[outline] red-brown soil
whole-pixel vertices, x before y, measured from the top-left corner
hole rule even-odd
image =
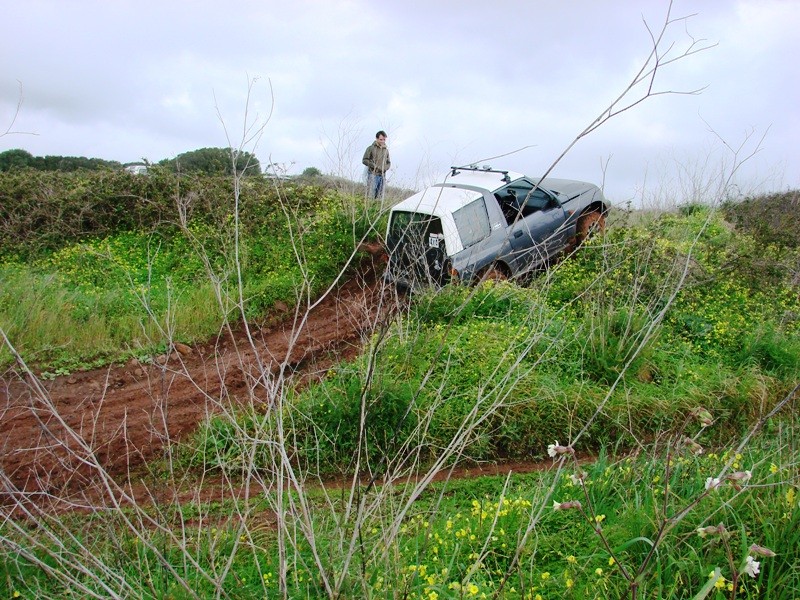
[[[0,378],[0,503],[19,515],[19,507],[32,503],[58,511],[78,509],[86,510],[118,503],[123,495],[131,495],[137,503],[152,501],[155,493],[167,501],[209,500],[251,493],[235,489],[236,483],[205,475],[200,482],[188,477],[177,487],[160,489],[159,479],[148,477],[148,464],[163,457],[165,448],[186,439],[202,421],[229,402],[270,402],[264,378],[284,375],[289,385],[302,385],[319,378],[339,362],[357,356],[367,335],[392,318],[404,301],[381,284],[380,274],[385,258],[378,247],[345,283],[306,309],[296,313],[279,305],[269,324],[223,331],[216,339],[191,347],[176,342],[171,352],[146,364],[137,362],[63,376],[47,381],[10,372]],[[520,463],[476,465],[437,474],[436,479],[515,472],[522,473],[549,467],[549,463],[526,462]],[[106,474],[114,480],[113,490],[106,486]],[[325,485],[340,486],[348,483],[332,481]]]
[[[343,285],[298,314],[279,306],[271,325],[243,327],[224,331],[215,339],[192,348],[176,342],[171,353],[155,358],[151,365],[134,361],[124,365],[77,373],[47,381],[7,373],[0,381],[0,498],[21,491],[58,496],[80,494],[95,484],[97,467],[81,458],[93,455],[101,466],[116,479],[124,481],[150,460],[161,457],[166,443],[184,439],[210,414],[218,410],[221,403],[251,400],[270,402],[262,373],[275,377],[281,372],[296,386],[319,377],[339,361],[356,356],[362,346],[362,339],[379,321],[390,319],[398,298],[382,288],[379,273],[383,258],[376,248],[372,255]]]

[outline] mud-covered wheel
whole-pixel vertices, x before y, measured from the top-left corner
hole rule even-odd
[[[493,265],[486,270],[485,270],[479,279],[480,282],[491,281],[497,282],[502,281],[508,280],[508,276],[504,270],[500,267],[496,265]]]
[[[574,244],[576,248],[587,239],[597,233],[603,233],[605,230],[605,215],[597,211],[593,211],[583,215],[578,219]]]

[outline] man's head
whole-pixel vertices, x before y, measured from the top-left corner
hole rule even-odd
[[[385,132],[381,130],[376,133],[376,140],[380,146],[384,146],[386,143],[387,136],[386,132]]]

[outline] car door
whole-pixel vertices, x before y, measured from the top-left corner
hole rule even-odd
[[[561,247],[562,241],[561,229],[566,217],[565,211],[557,200],[549,191],[537,187],[531,181],[523,179],[511,183],[498,193],[506,205],[516,206],[516,214],[510,220],[508,234],[512,252],[511,262],[514,272],[523,272],[543,262],[552,253]]]

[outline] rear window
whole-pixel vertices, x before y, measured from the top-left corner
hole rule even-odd
[[[415,244],[423,243],[430,247],[438,247],[440,241],[444,239],[440,218],[422,213],[399,211],[392,213],[388,244],[391,251],[398,243]]]
[[[484,239],[489,235],[491,230],[484,199],[480,198],[452,213],[463,247],[466,248]]]

